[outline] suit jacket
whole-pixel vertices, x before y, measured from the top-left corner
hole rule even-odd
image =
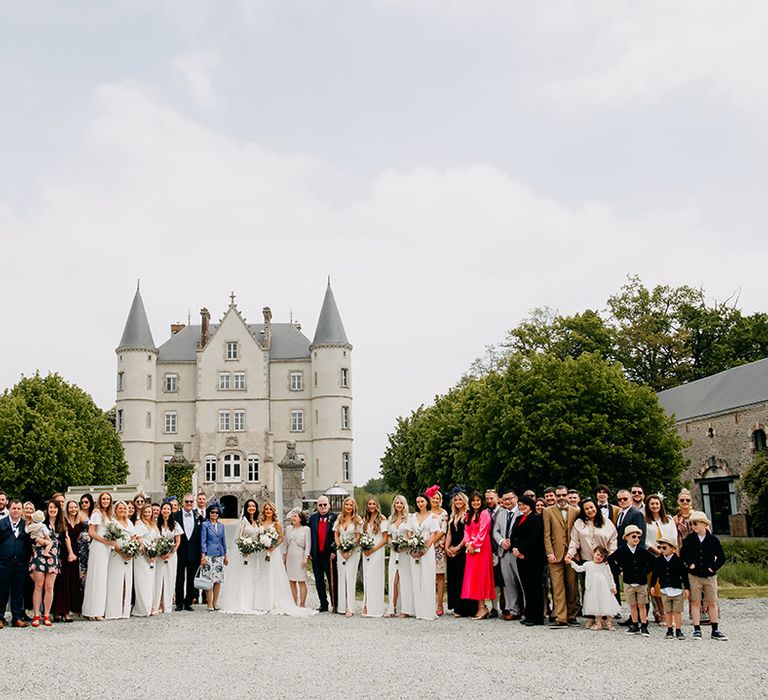
[[[329,511],[326,526],[325,550],[321,552],[318,545],[318,529],[321,517],[319,512],[313,513],[309,519],[309,524],[311,536],[311,552],[313,558],[325,556],[329,556],[334,548],[334,537],[333,528],[337,515]]]
[[[644,544],[646,536],[646,524],[645,515],[639,510],[630,505],[620,525],[619,524],[620,513],[617,514],[616,525],[619,544],[623,543],[624,531],[629,524],[633,524],[640,528],[641,532],[641,537],[640,541]]]
[[[543,565],[545,561],[544,536],[544,527],[542,517],[533,511],[527,517],[521,516],[516,519],[512,529],[512,536],[513,546],[517,548],[524,557],[526,562],[531,565]]]
[[[19,523],[18,536],[14,536],[10,517],[6,517],[0,520],[0,563],[4,565],[17,564],[27,566],[31,557],[32,545],[29,536],[26,532],[25,523],[22,517]]]
[[[608,503],[608,517],[615,526],[618,515],[620,510],[618,506],[613,504]],[[595,500],[595,504],[599,510],[602,510],[602,507]]]
[[[700,577],[710,577],[715,575],[717,571],[726,561],[726,556],[719,539],[707,531],[704,540],[700,540],[697,533],[691,532],[683,541],[680,556],[688,569],[688,573]]]
[[[689,589],[689,583],[688,575],[684,564],[680,557],[674,553],[668,561],[665,556],[658,556],[653,563],[652,572],[650,583],[652,589],[658,581],[660,588],[672,588]]]
[[[624,584],[647,584],[648,580],[648,575],[652,569],[656,558],[645,548],[643,544],[638,544],[634,553],[630,550],[628,545],[625,543],[618,547],[616,551],[609,555],[609,563],[613,571],[620,570],[623,575]]]
[[[227,554],[227,549],[225,531],[225,527],[222,523],[218,522],[215,529],[213,523],[209,520],[202,523],[200,535],[201,545],[200,544],[201,552],[211,557],[224,556]]]
[[[184,530],[183,513],[183,509],[173,514],[174,519],[178,522],[182,529],[182,534],[180,538],[180,543],[177,552],[179,562],[199,563],[201,556],[201,535],[202,519],[193,509],[195,524],[192,535],[189,539]]]
[[[580,512],[578,508],[568,505],[566,518],[564,521],[560,507],[555,504],[544,509],[543,514],[544,536],[544,545],[546,556],[553,554],[557,562],[561,562],[566,555],[570,542],[572,528]]]
[[[492,536],[495,548],[499,557],[504,557],[506,553],[511,556],[511,548],[505,551],[501,546],[501,542],[507,538],[507,515],[508,511],[503,507],[497,514],[493,521]],[[520,515],[518,508],[516,506],[512,511],[512,519],[509,530],[509,538],[511,539],[514,523]]]

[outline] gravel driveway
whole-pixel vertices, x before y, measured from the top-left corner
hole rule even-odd
[[[768,684],[766,632],[768,625],[768,599],[722,601],[723,625],[731,640],[724,643],[705,640],[665,641],[660,627],[652,627],[652,639],[630,637],[624,632],[591,632],[580,629],[526,628],[516,622],[441,619],[433,621],[371,619],[325,614],[302,620],[273,616],[233,616],[197,610],[152,618],[97,623],[81,622],[49,628],[0,631],[0,645],[5,673],[0,697],[163,697],[264,698],[293,696],[309,698],[438,697],[575,697],[626,698],[630,690],[635,697],[765,697]]]

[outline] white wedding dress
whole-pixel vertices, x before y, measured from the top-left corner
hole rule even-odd
[[[392,615],[399,614],[414,615],[414,604],[411,569],[411,558],[408,552],[397,552],[390,546],[388,587],[389,593],[389,601],[387,614]],[[409,520],[405,519],[396,525],[390,521],[388,525],[390,541],[400,536],[406,536],[409,529]],[[396,609],[394,596],[396,575],[397,576],[398,596]]]
[[[369,556],[362,553],[362,569],[365,617],[383,617],[385,610],[384,583],[385,577],[385,547],[382,547]],[[388,533],[388,522],[385,518],[381,520],[379,533],[374,533],[370,523],[364,531],[374,537],[375,547],[383,541],[384,533]]]
[[[257,610],[255,597],[256,581],[260,578],[263,565],[263,559],[258,552],[244,558],[235,544],[230,553],[225,582],[222,587],[220,599],[220,606],[223,612],[234,614],[263,614],[267,611]],[[241,518],[234,541],[243,536],[250,536],[257,540],[263,529],[257,524],[252,524],[244,518]]]

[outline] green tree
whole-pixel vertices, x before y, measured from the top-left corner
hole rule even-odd
[[[10,390],[6,389],[0,399],[0,482],[6,491],[15,496],[39,502],[73,485],[125,483],[128,471],[121,442],[107,414],[97,407],[90,395],[53,373],[42,378],[37,372],[33,377],[24,377]]]
[[[768,451],[761,451],[756,456],[752,463],[742,477],[742,485],[745,491],[754,501],[750,509],[753,527],[756,535],[763,536],[768,536]]]

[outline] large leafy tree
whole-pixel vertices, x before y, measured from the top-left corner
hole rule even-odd
[[[62,491],[72,485],[125,483],[128,471],[121,442],[107,414],[97,407],[90,395],[54,373],[43,377],[36,373],[33,377],[26,377],[0,397],[0,486],[10,494],[39,502],[57,491]]]
[[[399,419],[382,461],[382,473],[388,485],[411,496],[434,481],[446,486],[454,482],[477,487],[504,486],[540,488],[560,482],[591,492],[601,481],[619,487],[640,479],[648,490],[671,491],[679,487],[684,464],[681,439],[651,390],[627,380],[619,366],[594,353],[584,353],[575,358],[541,354],[511,356],[504,370],[469,381],[404,419]]]

